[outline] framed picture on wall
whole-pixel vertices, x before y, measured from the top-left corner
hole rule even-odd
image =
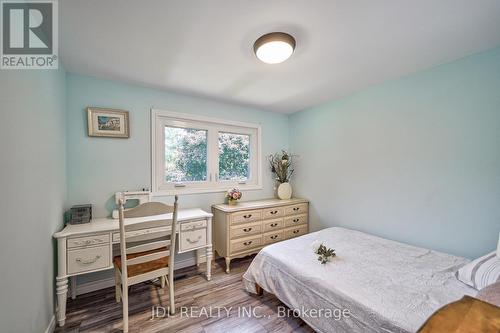
[[[129,112],[124,110],[108,109],[105,108],[87,107],[88,129],[88,135],[92,137],[101,137],[124,138],[129,138]]]

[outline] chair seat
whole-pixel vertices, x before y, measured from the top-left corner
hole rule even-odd
[[[131,277],[168,267],[169,261],[169,256],[161,258],[143,263],[128,266],[127,275],[129,277]],[[127,260],[141,256],[167,250],[167,247],[153,250],[136,253],[127,255]],[[113,260],[115,268],[116,268],[122,271],[122,267],[121,256],[115,256]]]

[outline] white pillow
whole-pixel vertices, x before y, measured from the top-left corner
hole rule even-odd
[[[470,286],[478,290],[480,290],[500,280],[500,257],[496,255],[495,250],[493,252],[474,260],[459,269],[456,274],[457,279]]]

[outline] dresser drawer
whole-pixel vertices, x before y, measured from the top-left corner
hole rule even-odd
[[[237,253],[238,252],[242,252],[262,245],[262,236],[261,234],[250,237],[248,237],[236,240],[231,240],[230,243],[230,250],[231,254]]]
[[[284,214],[284,208],[282,207],[277,207],[273,208],[263,209],[262,213],[263,219],[269,219],[278,217],[282,217]]]
[[[263,221],[263,232],[266,232],[283,228],[284,226],[284,222],[282,218],[280,219],[276,219]]]
[[[296,225],[305,224],[307,223],[307,215],[305,214],[301,215],[298,215],[286,217],[284,220],[285,222],[285,227],[291,227]]]
[[[306,203],[302,203],[300,204],[299,204],[287,206],[283,209],[285,209],[285,215],[302,214],[307,212],[308,210],[308,204]]]
[[[300,226],[288,228],[284,230],[284,238],[287,239],[292,238],[303,235],[307,233],[307,225],[300,225]]]
[[[184,252],[193,249],[201,247],[206,246],[207,242],[207,231],[205,226],[201,228],[193,228],[186,231],[181,231],[179,234],[179,252]]]
[[[263,236],[263,244],[265,245],[281,241],[284,239],[284,235],[283,230],[277,230],[277,231],[265,233]]]
[[[262,211],[260,210],[252,210],[250,211],[244,211],[231,214],[231,222],[232,224],[245,223],[249,222],[258,221],[262,219]]]
[[[108,244],[110,240],[110,238],[109,234],[102,234],[100,235],[88,236],[84,237],[72,238],[67,239],[67,247],[68,249],[73,248],[87,246]]]
[[[262,223],[260,222],[255,222],[257,223],[252,223],[234,226],[231,227],[230,236],[231,239],[248,236],[256,234],[260,234],[262,231]]]
[[[95,270],[105,268],[111,266],[110,257],[110,247],[107,245],[101,246],[86,248],[70,250],[67,253],[67,268],[68,274],[72,274]]]

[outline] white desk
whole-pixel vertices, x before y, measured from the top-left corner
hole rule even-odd
[[[92,220],[89,224],[73,225],[68,225],[62,230],[53,235],[57,240],[58,264],[58,274],[56,278],[56,289],[59,309],[57,319],[60,326],[65,324],[66,305],[68,288],[68,277],[91,273],[99,271],[113,269],[113,244],[120,243],[119,224],[117,219],[102,218]],[[199,209],[185,209],[178,212],[178,235],[179,253],[202,250],[206,250],[206,274],[207,280],[211,280],[212,240],[212,214]],[[166,220],[171,219],[172,213],[147,217],[126,219],[126,224],[133,224],[139,222],[155,220]],[[166,229],[170,229],[169,225]]]

